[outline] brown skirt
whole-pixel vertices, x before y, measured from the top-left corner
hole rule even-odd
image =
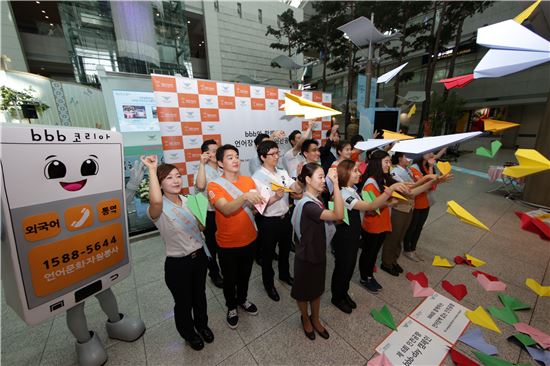
[[[294,264],[294,283],[291,290],[291,297],[299,301],[312,301],[318,298],[324,293],[325,287],[326,261],[319,263],[314,263],[303,261],[295,257]]]

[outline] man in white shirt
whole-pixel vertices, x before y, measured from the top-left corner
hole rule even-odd
[[[284,191],[289,189],[298,193],[302,192],[301,185],[293,180],[285,169],[276,169],[279,158],[279,149],[276,142],[268,140],[261,143],[258,147],[258,156],[262,163],[262,167],[252,176],[259,190],[269,192],[270,198],[263,212],[257,214],[258,232],[258,243],[261,247],[262,265],[262,280],[268,296],[275,301],[279,301],[280,297],[274,285],[274,274],[272,263],[275,246],[279,243],[279,256],[278,261],[279,279],[292,286],[293,282],[289,269],[289,256],[292,239],[292,228],[289,211],[289,193]],[[281,188],[273,190],[272,182]]]
[[[307,130],[303,134],[298,130],[293,131],[289,136],[289,143],[291,144],[291,148],[284,154],[283,159],[283,165],[291,177],[296,178],[297,176],[297,168],[299,164],[306,160],[300,153],[300,150],[303,143],[306,139],[310,138],[311,132],[314,122],[309,120]]]

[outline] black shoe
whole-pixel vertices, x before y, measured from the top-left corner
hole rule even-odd
[[[361,285],[366,288],[368,292],[375,294],[379,293],[379,287],[374,284],[373,277],[372,277],[365,280],[361,279],[360,282]]]
[[[395,263],[394,266],[395,270],[396,268],[399,273],[403,273],[404,271],[402,267],[397,263]]]
[[[356,309],[357,308],[357,304],[352,300],[354,299],[351,299],[350,295],[346,293],[345,298],[345,299],[349,305],[352,309]]]
[[[276,302],[278,302],[280,299],[280,297],[275,287],[273,287],[269,289],[266,289],[267,294],[269,298]]]
[[[319,334],[322,338],[327,339],[329,338],[329,334],[326,328],[321,332],[317,329],[316,329],[311,320],[311,316],[310,318],[310,321],[314,330]]]
[[[214,335],[210,328],[209,327],[205,327],[197,330],[202,339],[207,343],[212,343],[214,339]]]
[[[185,338],[186,342],[191,346],[191,348],[198,351],[198,350],[202,350],[204,347],[204,343],[200,336],[196,333],[193,334]]]
[[[399,274],[398,270],[394,267],[388,267],[383,264],[381,264],[380,268],[386,272],[392,275],[393,276],[399,276]]]
[[[303,330],[304,328],[304,333],[308,339],[309,338],[311,340],[315,340],[315,333],[314,331],[308,332],[305,330],[303,318],[301,315],[301,319]]]
[[[293,277],[289,275],[288,277],[284,278],[280,278],[280,281],[282,281],[286,283],[290,286],[293,286],[294,280],[294,278]]]
[[[338,308],[338,309],[347,314],[351,314],[352,313],[352,309],[350,305],[348,303],[345,298],[337,302],[331,300],[332,304]]]
[[[237,309],[228,309],[227,317],[226,318],[228,325],[231,329],[236,329],[238,325],[239,320],[238,316]]]
[[[211,276],[211,280],[214,285],[218,288],[223,289],[223,278],[219,274],[216,276]]]
[[[377,288],[378,290],[382,290],[383,288],[377,281],[374,277],[373,275],[372,280],[374,284]]]
[[[258,310],[256,306],[252,303],[248,301],[243,302],[245,303],[238,305],[249,314],[252,315],[256,315],[258,314]]]

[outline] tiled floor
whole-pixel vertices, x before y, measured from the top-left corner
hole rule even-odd
[[[164,246],[158,236],[131,244],[133,271],[131,276],[114,288],[121,312],[141,316],[147,327],[146,335],[131,344],[109,339],[104,328],[105,317],[95,299],[90,299],[86,305],[89,327],[97,332],[107,348],[109,359],[107,365],[158,365],[251,365],[260,364],[329,365],[364,365],[375,353],[374,349],[389,333],[387,328],[373,320],[369,311],[387,304],[398,323],[422,300],[411,296],[409,284],[404,276],[392,277],[383,272],[376,275],[385,289],[378,295],[371,295],[358,285],[358,272],[354,277],[350,291],[359,306],[351,315],[344,314],[330,304],[330,292],[323,295],[321,308],[322,319],[331,335],[330,339],[310,341],[303,334],[296,305],[289,295],[289,286],[277,282],[282,301],[273,303],[263,291],[260,268],[255,264],[250,282],[249,299],[258,305],[259,313],[256,317],[242,315],[238,330],[230,330],[225,323],[225,307],[222,293],[208,281],[207,293],[210,323],[217,339],[198,353],[186,346],[175,330],[172,311],[172,298],[163,281]],[[496,293],[486,292],[477,284],[468,267],[462,266],[447,269],[430,266],[433,255],[441,255],[450,259],[467,252],[488,262],[482,270],[499,277],[508,285],[506,292],[533,306],[531,310],[518,313],[520,319],[550,333],[550,298],[538,298],[523,283],[528,276],[550,286],[550,243],[540,240],[536,235],[520,230],[514,211],[531,209],[498,193],[485,193],[499,184],[470,174],[456,173],[454,181],[439,188],[436,195],[437,202],[432,208],[417,250],[426,262],[414,263],[404,258],[399,261],[406,271],[424,271],[436,291],[447,294],[440,286],[443,279],[467,285],[469,293],[460,303],[470,308],[500,304]],[[76,363],[74,341],[66,326],[64,315],[33,327],[26,326],[5,303],[2,296],[2,365],[71,365]],[[501,357],[513,362],[535,363],[516,346],[506,341],[506,337],[513,333],[513,328],[497,320],[502,335],[483,329],[485,338],[497,346]],[[512,150],[501,150],[493,160],[478,157],[471,153],[461,156],[456,166],[486,172],[489,165],[514,160]],[[446,200],[455,200],[492,229],[486,232],[463,223],[446,213]],[[466,149],[489,144],[489,139],[481,139],[461,146]],[[330,257],[327,274],[328,290],[334,261]],[[460,343],[459,348],[472,356],[470,348]],[[448,357],[444,364],[453,364]]]

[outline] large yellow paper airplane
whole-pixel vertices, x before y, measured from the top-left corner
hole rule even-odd
[[[446,175],[451,172],[452,168],[451,164],[448,162],[444,162],[440,161],[438,162],[437,163],[437,167],[441,173],[442,175]]]
[[[519,124],[517,123],[510,122],[491,119],[484,119],[484,130],[490,132],[500,132],[507,129],[519,126]]]
[[[414,139],[415,137],[388,130],[383,129],[383,139],[389,140],[387,139],[396,140],[405,140]]]
[[[468,317],[472,323],[476,324],[499,333],[501,333],[501,331],[490,316],[484,309],[483,307],[479,306],[473,311],[468,310],[464,312],[467,318]]]
[[[457,203],[453,200],[447,202],[447,212],[457,217],[462,221],[471,225],[490,231],[490,229],[482,223]]]
[[[550,170],[550,161],[545,157],[537,151],[533,149],[519,149],[514,153],[519,163],[518,166],[505,167],[505,168],[501,174],[515,178],[520,178],[529,175],[541,172],[546,170]]]
[[[300,117],[304,117],[306,119],[313,119],[317,118],[338,115],[342,113],[331,108],[315,102],[307,100],[301,97],[285,92],[285,103],[284,108],[286,115],[291,115]]]
[[[487,263],[479,259],[468,254],[465,254],[466,259],[469,260],[472,265],[472,266],[477,267],[481,266],[486,264]]]
[[[534,292],[538,295],[542,297],[545,296],[550,296],[550,286],[543,286],[532,278],[528,278],[525,282],[526,286],[528,287]]]
[[[290,193],[294,193],[295,192],[291,189],[278,184],[272,181],[271,186],[272,191],[275,191],[279,189],[283,189],[284,192]]]
[[[408,201],[408,199],[402,195],[395,191],[393,191],[391,196],[394,198],[398,199],[399,200]],[[384,186],[384,188],[389,188],[386,186]]]
[[[449,262],[446,258],[438,256],[435,256],[433,260],[432,265],[435,266],[443,267],[452,268],[454,265]]]
[[[410,118],[416,113],[417,107],[416,109],[416,104],[413,104],[413,105],[407,114],[408,118]]]
[[[538,6],[540,4],[541,0],[537,0],[536,2],[531,5],[519,14],[514,18],[514,21],[520,24],[531,15]]]

